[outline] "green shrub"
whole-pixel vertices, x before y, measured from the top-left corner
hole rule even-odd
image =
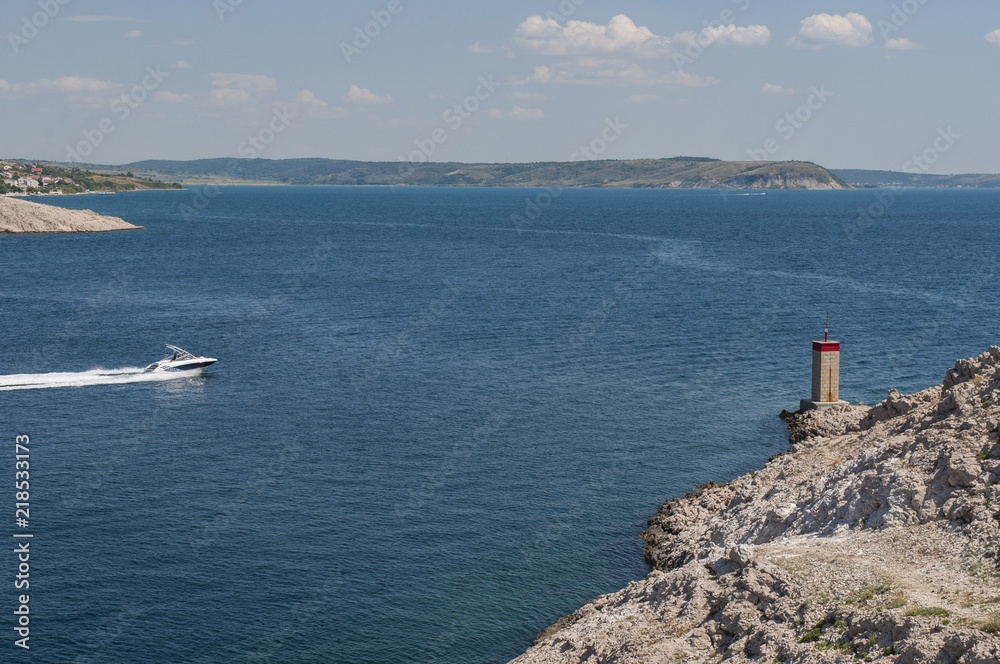
[[[895,609],[900,608],[906,605],[907,601],[903,596],[897,596],[885,605],[885,609]]]
[[[946,617],[951,615],[951,612],[945,609],[938,607],[923,607],[921,608],[912,608],[907,610],[904,615],[909,616],[936,617]]]
[[[799,639],[799,643],[813,643],[818,641],[821,635],[823,627],[828,620],[824,619],[815,624],[812,629]]]
[[[822,631],[822,627],[815,627],[800,638],[799,641],[801,643],[813,643],[819,641]]]
[[[864,586],[859,592],[857,596],[857,601],[862,602],[868,601],[874,598],[875,596],[885,594],[891,590],[891,585],[886,583]]]

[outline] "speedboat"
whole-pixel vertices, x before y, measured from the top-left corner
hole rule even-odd
[[[144,373],[159,372],[168,372],[172,373],[183,372],[198,375],[205,368],[218,361],[213,358],[207,358],[203,356],[196,356],[184,349],[167,344],[165,357],[159,361],[152,364],[145,368]]]

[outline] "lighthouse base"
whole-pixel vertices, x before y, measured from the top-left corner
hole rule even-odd
[[[799,412],[804,412],[812,410],[818,410],[823,411],[838,406],[850,406],[849,402],[845,401],[828,401],[830,402],[807,400],[804,399],[800,401],[800,407]]]

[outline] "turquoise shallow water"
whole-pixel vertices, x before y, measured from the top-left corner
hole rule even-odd
[[[842,341],[842,397],[874,404],[890,386],[912,391],[937,383],[956,358],[977,354],[998,341],[996,237],[999,191],[907,191],[882,218],[859,222],[858,210],[876,201],[874,192],[775,192],[753,197],[697,191],[564,191],[518,227],[512,222],[540,192],[520,190],[229,187],[208,196],[193,216],[194,191],[49,199],[51,203],[117,215],[148,228],[139,232],[68,236],[0,236],[0,404],[0,436],[32,435],[33,624],[31,658],[4,645],[3,662],[502,662],[524,650],[538,631],[587,600],[646,574],[639,533],[662,501],[710,480],[722,481],[757,467],[788,443],[777,413],[809,394],[809,348],[830,308],[833,336]],[[158,358],[163,343],[179,344],[221,359],[203,378],[150,383],[93,376],[116,368],[129,372]],[[51,389],[5,389],[40,380],[70,385]]]

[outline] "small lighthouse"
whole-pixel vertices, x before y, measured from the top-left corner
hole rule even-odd
[[[848,405],[846,401],[840,401],[839,394],[840,342],[829,340],[828,315],[827,320],[827,327],[824,334],[824,341],[812,341],[812,387],[810,400],[800,400],[800,411],[815,410],[824,410],[837,405]]]

